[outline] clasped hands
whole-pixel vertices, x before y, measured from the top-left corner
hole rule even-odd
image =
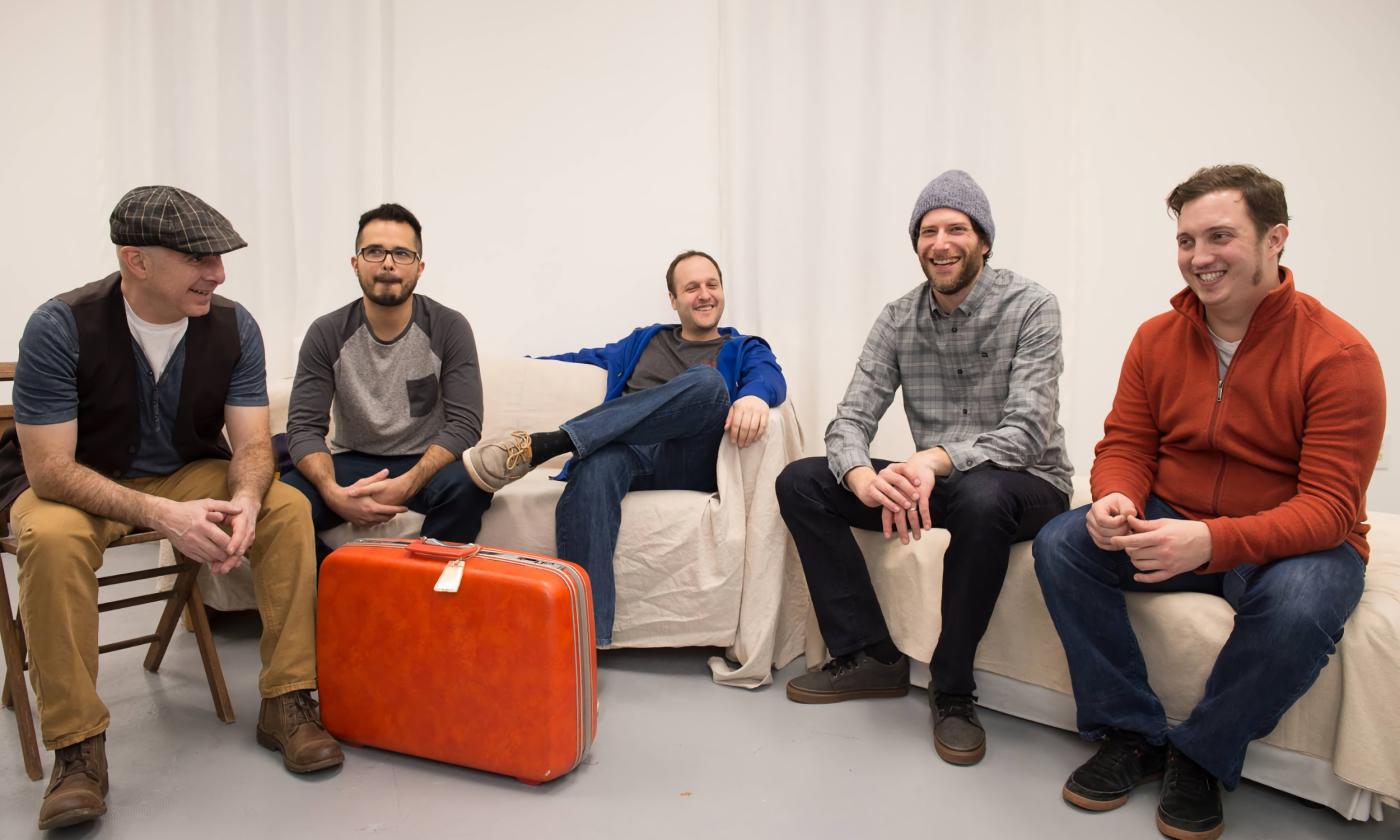
[[[175,549],[185,557],[208,566],[212,573],[223,575],[239,565],[255,540],[257,516],[260,510],[260,500],[251,496],[237,496],[230,500],[202,499],[182,502],[162,499],[154,523],[154,529],[169,539]]]
[[[1187,572],[1193,571],[1210,562],[1212,544],[1208,526],[1202,521],[1169,518],[1157,519],[1143,519],[1132,501],[1123,494],[1114,492],[1106,495],[1093,503],[1086,515],[1086,528],[1096,546],[1107,551],[1126,551],[1131,562],[1137,569],[1134,580],[1141,583],[1157,583]]]
[[[929,501],[936,482],[936,475],[932,459],[921,453],[917,453],[907,461],[889,464],[877,473],[871,467],[857,467],[848,473],[846,485],[866,507],[881,508],[882,528],[885,538],[889,539],[897,534],[902,544],[908,545],[910,538],[920,539],[922,531],[932,528]]]

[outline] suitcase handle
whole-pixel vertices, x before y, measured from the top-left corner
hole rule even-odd
[[[420,538],[410,541],[406,548],[410,555],[427,558],[447,560],[466,559],[476,555],[480,549],[479,545],[472,543],[465,544],[449,543],[429,538]]]

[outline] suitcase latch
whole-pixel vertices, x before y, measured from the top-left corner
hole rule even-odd
[[[434,585],[434,591],[439,592],[455,593],[459,591],[465,564],[464,559],[455,559],[448,562]]]

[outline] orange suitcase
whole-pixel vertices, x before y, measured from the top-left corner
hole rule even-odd
[[[590,589],[585,570],[562,560],[489,547],[422,540],[362,540],[343,545],[329,556],[320,569],[317,620],[318,679],[323,723],[334,736],[352,745],[366,745],[508,775],[533,784],[557,778],[579,766],[593,740],[597,720],[596,659]]]

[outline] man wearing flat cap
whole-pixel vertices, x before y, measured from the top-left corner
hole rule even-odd
[[[952,169],[931,181],[918,196],[908,233],[926,281],[885,307],[869,334],[848,387],[825,434],[827,457],[795,461],[778,477],[777,492],[782,514],[797,546],[822,634],[833,659],[819,670],[792,679],[787,686],[788,698],[800,703],[828,703],[860,698],[903,696],[909,688],[909,663],[893,642],[851,527],[881,531],[906,543],[931,527],[947,528],[951,538],[944,557],[940,636],[931,661],[930,697],[936,751],[947,763],[973,765],[985,755],[985,736],[975,710],[973,664],[1005,577],[1011,543],[1033,537],[1043,524],[1067,508],[1072,470],[1058,420],[1058,378],[1062,370],[1060,315],[1055,295],[1014,272],[988,266],[995,230],[987,196],[966,172]],[[870,458],[868,445],[899,387],[917,450],[901,463]]]
[[[221,255],[246,245],[225,217],[195,196],[171,186],[135,188],[120,200],[109,219],[120,270],[44,303],[31,317],[21,338],[13,391],[16,426],[0,443],[0,508],[9,504],[18,546],[21,619],[29,642],[30,668],[45,744],[56,752],[54,771],[38,817],[41,830],[83,822],[106,813],[107,774],[105,735],[110,715],[95,691],[98,653],[97,576],[105,546],[139,526],[157,531],[185,556],[223,574],[246,558],[251,564],[262,619],[259,744],[280,751],[287,769],[305,773],[341,764],[341,749],[322,727],[314,704],[314,538],[305,497],[273,481],[263,348],[258,326],[243,307],[213,293],[225,281]]]

